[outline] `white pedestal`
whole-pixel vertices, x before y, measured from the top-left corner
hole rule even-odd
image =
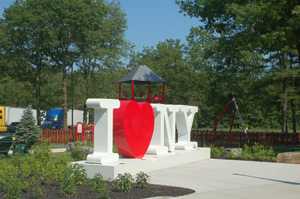
[[[210,159],[210,148],[196,148],[187,151],[183,150],[176,150],[173,152],[160,155],[145,155],[143,159],[124,158],[120,158],[118,162],[103,164],[95,164],[87,163],[87,161],[80,161],[70,163],[72,164],[78,164],[83,166],[86,170],[88,177],[91,178],[97,173],[101,173],[104,179],[108,180],[109,179],[115,179],[119,173],[124,174],[125,172],[130,173],[134,176],[138,173],[142,171],[147,173],[153,171],[173,167],[198,161]]]

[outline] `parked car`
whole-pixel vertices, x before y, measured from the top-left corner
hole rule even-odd
[[[17,125],[21,122],[12,122],[7,128],[7,132],[13,134],[17,131],[16,130]]]

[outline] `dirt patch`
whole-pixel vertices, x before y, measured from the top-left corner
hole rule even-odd
[[[167,186],[157,185],[151,184],[145,188],[137,188],[134,184],[130,193],[124,193],[115,191],[113,186],[109,182],[108,184],[110,191],[110,199],[120,199],[118,198],[126,199],[136,199],[152,197],[161,196],[171,196],[173,197],[187,195],[195,192],[194,190],[178,187]],[[73,196],[65,194],[60,194],[60,184],[56,182],[47,183],[42,185],[41,186],[44,191],[44,195],[40,198],[52,199],[56,198],[65,199],[75,198],[73,199],[84,199],[88,198],[90,199],[94,199],[98,198],[99,193],[96,193],[91,190],[90,186],[86,185],[77,187],[77,195]],[[36,198],[31,189],[28,191],[23,191],[21,198],[24,199],[31,199]],[[0,198],[4,198],[4,190],[0,188]]]

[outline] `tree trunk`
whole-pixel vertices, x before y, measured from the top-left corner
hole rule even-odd
[[[88,61],[87,66],[83,66],[85,67],[86,77],[86,86],[85,99],[87,100],[90,96],[90,91],[91,75],[91,59],[88,59]],[[84,126],[86,126],[87,122],[88,114],[88,110],[85,102],[84,107]]]
[[[38,84],[38,86],[36,88],[36,111],[37,125],[40,126],[41,126],[41,118],[40,103],[40,84]]]
[[[292,118],[293,132],[294,133],[296,133],[297,132],[296,127],[296,108],[294,102],[293,101],[295,100],[291,100],[291,104]]]
[[[294,99],[291,99],[290,101],[292,116],[292,121],[293,133],[296,133],[296,107],[294,103]],[[293,75],[291,75],[290,78],[290,85],[293,89],[295,86]],[[292,69],[293,63],[293,55],[294,54],[290,53],[290,69]]]
[[[83,118],[83,125],[86,126],[87,126],[88,122],[87,121],[88,115],[87,106],[85,102],[84,105],[84,111],[83,115],[84,113]]]
[[[68,127],[67,120],[68,122],[67,114],[67,110],[68,112],[67,107],[67,67],[65,62],[62,67],[63,71],[62,70],[63,74],[63,81],[62,79],[63,87],[63,102],[62,106],[63,112],[63,129],[67,129]]]
[[[300,41],[297,45],[298,57],[298,62],[300,62]],[[299,31],[300,33],[300,30]]]
[[[264,121],[266,132],[268,132],[268,128],[267,123],[264,112],[263,113],[263,109],[261,106],[261,113],[264,120]]]
[[[36,93],[36,111],[37,125],[40,126],[41,126],[41,118],[40,103],[41,87],[41,83],[42,79],[41,75],[42,75],[41,73],[42,69],[41,64],[42,64],[40,61],[39,66],[37,66],[37,76]]]
[[[288,132],[287,127],[287,107],[288,103],[287,96],[287,78],[283,78],[282,87],[283,91],[282,100],[282,132]],[[284,50],[282,53],[282,68],[283,70],[287,69],[286,57],[286,53]]]

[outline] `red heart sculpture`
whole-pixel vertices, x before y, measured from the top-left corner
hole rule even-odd
[[[131,158],[135,158],[142,159],[147,151],[151,141],[153,133],[154,127],[154,113],[152,107],[149,103],[138,103],[134,101],[120,101],[121,104],[119,109],[114,109],[113,116],[113,138],[116,145],[118,149],[120,154],[124,157]]]

